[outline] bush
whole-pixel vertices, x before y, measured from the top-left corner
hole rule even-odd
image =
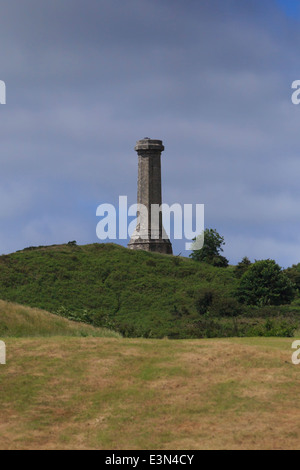
[[[217,316],[224,317],[234,317],[238,316],[242,314],[242,307],[238,301],[234,298],[229,297],[227,298],[223,298],[217,299],[213,302],[212,307],[212,313]]]
[[[289,323],[280,319],[279,321],[275,320],[267,319],[264,323],[257,326],[253,327],[248,330],[248,336],[274,337],[293,337],[296,330],[298,326],[297,323]]]
[[[199,292],[198,297],[196,300],[195,304],[197,312],[201,315],[208,313],[209,309],[209,308],[212,304],[215,296],[216,296],[216,292],[214,290],[210,289],[204,289]]]
[[[244,257],[237,265],[235,269],[235,273],[236,277],[240,279],[243,275],[249,268],[252,264],[248,257]]]
[[[196,302],[196,309],[198,314],[203,315],[208,315],[218,317],[235,317],[242,314],[242,307],[236,298],[230,297],[221,297],[217,292],[212,289],[203,289],[198,295]]]
[[[225,245],[224,238],[214,229],[206,229],[204,232],[204,241],[202,249],[194,250],[190,255],[191,258],[196,261],[202,261],[217,267],[228,267],[228,260],[219,253],[224,251],[223,250],[222,246]],[[197,238],[193,240],[197,240],[198,236]]]
[[[211,264],[216,267],[228,267],[229,262],[228,261],[224,256],[220,255],[213,257],[211,261]]]
[[[285,273],[289,278],[293,284],[295,284],[298,290],[300,289],[300,263],[296,265],[291,266],[293,267],[288,268],[284,271]]]
[[[271,305],[280,305],[288,303],[292,301],[295,295],[294,285],[276,262],[273,260],[268,259],[268,260],[257,261],[249,267],[249,268],[243,275],[241,279],[240,285],[237,291],[237,297],[241,303],[260,306]]]

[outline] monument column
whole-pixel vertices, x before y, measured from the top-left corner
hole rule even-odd
[[[167,254],[172,254],[172,245],[163,227],[161,210],[155,217],[153,204],[156,208],[161,206],[162,202],[161,177],[161,152],[165,149],[161,140],[154,140],[147,138],[138,141],[135,149],[138,154],[138,184],[137,201],[142,207],[138,208],[138,223],[135,231],[128,245],[129,249],[143,250],[157,252]]]

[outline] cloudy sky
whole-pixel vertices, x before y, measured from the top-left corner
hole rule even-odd
[[[80,244],[96,242],[96,207],[102,203],[117,204],[119,195],[127,195],[129,205],[136,201],[137,157],[133,149],[137,140],[146,136],[163,140],[165,148],[162,158],[164,203],[205,204],[205,226],[216,229],[226,240],[224,253],[233,264],[246,255],[252,259],[273,258],[283,267],[300,262],[300,108],[291,103],[291,83],[300,78],[300,0],[9,0],[0,4],[0,77],[7,85],[7,105],[0,105],[0,227],[0,253],[8,253],[28,246],[64,243],[75,239]],[[174,254],[184,252],[185,241],[175,241]]]

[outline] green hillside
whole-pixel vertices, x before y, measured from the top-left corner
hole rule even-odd
[[[97,337],[121,337],[117,333],[103,328],[96,328],[90,325],[85,324],[72,321],[57,316],[45,311],[0,300],[0,338],[16,337],[48,337],[52,336]]]
[[[299,325],[300,314],[297,305],[259,308],[240,305],[234,296],[240,281],[236,275],[234,267],[218,268],[186,258],[169,256],[138,251],[132,251],[114,244],[97,244],[81,246],[71,244],[47,247],[31,248],[9,255],[0,256],[0,298],[32,307],[43,309],[66,318],[116,330],[127,336],[186,338],[235,336],[292,336]]]

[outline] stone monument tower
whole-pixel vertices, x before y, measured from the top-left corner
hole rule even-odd
[[[147,137],[138,141],[135,149],[138,154],[138,186],[137,197],[138,207],[138,223],[129,243],[128,248],[136,250],[142,250],[167,254],[172,254],[172,245],[163,227],[161,212],[157,213],[157,207],[160,207],[162,203],[161,178],[161,152],[165,150],[161,140],[153,140]]]

